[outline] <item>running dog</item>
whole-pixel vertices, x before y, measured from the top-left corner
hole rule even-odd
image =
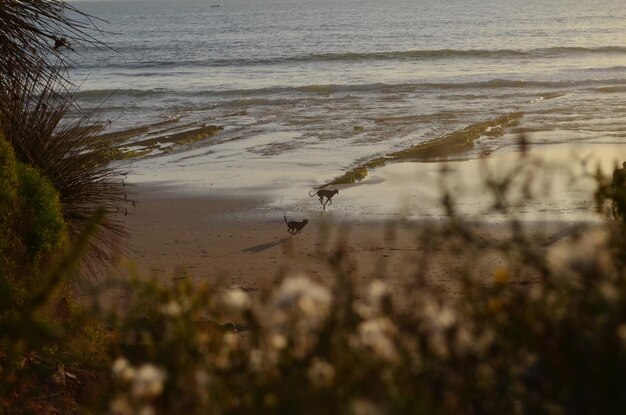
[[[332,197],[336,194],[338,194],[338,189],[330,190],[321,189],[314,193],[309,192],[309,196],[312,197],[316,196],[319,197],[319,200],[325,210],[327,204],[332,206]],[[325,196],[326,198],[326,202],[322,201]]]
[[[308,222],[308,219],[304,219],[304,220],[300,222],[294,221],[287,221],[286,215],[285,217],[284,215],[284,219],[288,227],[288,231],[291,235],[292,236],[295,234],[300,233],[301,231]]]

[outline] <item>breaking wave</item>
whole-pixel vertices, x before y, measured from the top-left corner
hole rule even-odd
[[[75,97],[86,100],[127,97],[152,97],[177,95],[190,97],[199,96],[228,97],[240,97],[245,104],[245,98],[281,94],[302,93],[316,95],[326,95],[335,93],[368,92],[398,93],[407,92],[447,90],[526,88],[571,88],[582,87],[599,88],[603,86],[620,87],[626,85],[626,79],[594,79],[555,81],[533,81],[502,79],[495,79],[487,81],[439,83],[414,83],[392,84],[379,83],[365,84],[317,84],[288,87],[275,87],[252,89],[214,90],[190,90],[184,91],[161,88],[145,90],[131,89],[103,89],[79,91]],[[255,99],[249,102],[254,103]]]
[[[447,49],[365,52],[314,53],[310,54],[267,57],[259,57],[228,59],[189,59],[178,60],[170,59],[143,61],[132,63],[121,63],[113,62],[103,67],[114,68],[142,69],[149,68],[194,67],[238,66],[271,65],[290,63],[341,62],[380,61],[409,61],[455,59],[496,59],[511,58],[515,59],[526,58],[534,59],[561,58],[569,56],[590,55],[613,55],[626,54],[626,47],[618,46],[607,46],[598,48],[575,47],[559,47],[539,48],[527,50],[517,49]],[[97,68],[103,68],[98,64]]]

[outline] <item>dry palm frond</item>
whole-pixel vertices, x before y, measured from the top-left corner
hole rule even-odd
[[[0,89],[0,101],[5,103],[0,109],[0,124],[7,139],[13,146],[18,159],[35,167],[51,181],[60,194],[64,217],[69,227],[70,237],[79,235],[90,218],[100,209],[104,209],[107,215],[92,240],[82,264],[80,283],[88,282],[90,277],[96,277],[100,268],[113,262],[113,256],[125,234],[121,221],[114,217],[125,211],[127,200],[123,185],[123,172],[110,167],[107,147],[99,144],[97,134],[101,128],[89,115],[71,119],[67,116],[73,100],[65,82],[55,77],[46,77],[42,75],[25,74],[20,78],[14,78],[14,83],[7,89]]]
[[[21,78],[25,74],[37,75],[42,73],[50,77],[63,77],[65,66],[69,62],[63,51],[73,43],[95,45],[101,47],[106,47],[89,33],[98,31],[91,16],[81,12],[63,0],[0,0],[0,88],[4,89],[13,77]],[[58,61],[63,62],[63,66],[55,66]]]

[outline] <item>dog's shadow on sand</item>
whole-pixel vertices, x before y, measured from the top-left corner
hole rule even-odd
[[[242,250],[241,252],[254,254],[270,249],[275,246],[277,246],[289,240],[289,238],[283,238],[278,240],[250,247]]]

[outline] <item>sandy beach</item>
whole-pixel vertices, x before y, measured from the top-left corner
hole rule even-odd
[[[468,179],[477,185],[476,169],[484,169],[486,160],[470,160],[456,163],[398,163],[374,170],[361,184],[342,186],[333,203],[325,212],[316,198],[309,198],[305,193],[295,202],[281,209],[269,188],[265,197],[261,190],[250,197],[201,192],[177,184],[135,183],[130,195],[137,203],[125,218],[130,233],[128,260],[136,265],[141,275],[157,275],[164,279],[192,278],[196,281],[214,281],[252,291],[258,290],[282,273],[303,272],[323,278],[333,278],[334,272],[328,261],[328,254],[340,248],[347,253],[352,267],[360,278],[391,276],[390,284],[402,289],[416,284],[415,275],[426,266],[433,281],[452,291],[456,289],[450,271],[471,261],[476,274],[490,280],[494,270],[507,264],[500,257],[487,255],[479,259],[466,257],[442,246],[428,246],[428,229],[446,223],[440,208],[434,188],[437,184],[436,172],[446,167],[465,180],[463,187],[457,188],[460,212],[475,212],[465,217],[479,226],[481,236],[487,239],[504,239],[509,233],[507,222],[497,215],[486,215],[492,202],[489,192],[471,193]],[[548,249],[556,244],[565,243],[570,235],[585,227],[597,227],[599,217],[593,210],[591,183],[572,185],[556,179],[557,184],[549,187],[552,197],[529,202],[531,206],[544,206],[543,214],[526,216],[524,220],[529,238]],[[401,208],[392,208],[392,204],[420,196],[406,184],[407,177],[433,177],[430,183],[422,181],[420,188],[431,186],[429,198],[422,192],[419,206],[412,208],[408,202]],[[309,219],[309,223],[300,234],[290,237],[282,215],[291,220]],[[374,201],[372,193],[382,195],[385,200],[372,211],[381,212],[382,205],[387,206],[386,215],[365,215],[356,207],[371,206]],[[510,167],[519,154],[502,154],[488,161],[493,166],[504,165]],[[553,148],[551,153],[564,155],[563,148]],[[609,153],[613,149],[606,146],[595,146]],[[414,212],[423,212],[422,217],[416,220]],[[519,210],[523,214],[530,208],[522,206]],[[403,197],[399,189],[406,190]]]
[[[252,291],[257,289],[280,273],[304,272],[330,278],[333,272],[323,254],[342,247],[348,252],[360,274],[370,277],[386,269],[398,277],[409,278],[415,271],[415,257],[420,248],[415,238],[415,225],[367,222],[356,222],[350,225],[330,219],[313,220],[298,234],[290,236],[283,218],[278,218],[261,210],[260,200],[210,196],[170,194],[165,188],[139,186],[135,213],[127,215],[127,223],[131,232],[129,259],[137,264],[141,274],[155,273],[168,278],[181,278],[185,272],[197,281],[222,279],[222,283]]]

